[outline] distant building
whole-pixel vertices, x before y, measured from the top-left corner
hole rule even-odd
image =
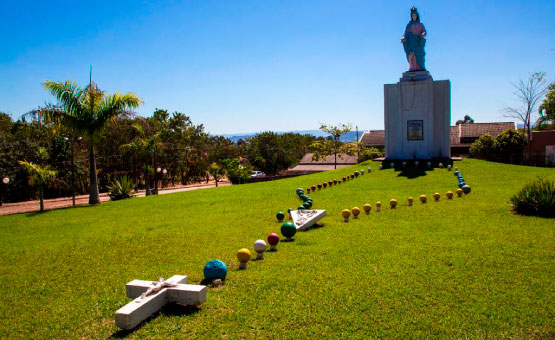
[[[317,161],[312,161],[313,153],[306,153],[303,157],[295,167],[282,172],[282,175],[287,175],[291,176],[296,175],[302,175],[324,171],[330,170],[334,170],[334,155],[331,155]],[[351,156],[344,154],[337,154],[337,169],[357,164],[357,156]]]
[[[532,131],[531,135],[530,146],[529,145],[530,151],[530,164],[532,165],[545,166],[543,165],[554,166],[555,164],[555,130],[549,130],[547,131]]]
[[[496,122],[494,123],[480,123],[458,124],[460,125],[450,127],[450,148],[452,156],[459,155],[468,155],[471,144],[481,136],[487,133],[493,136],[494,138],[499,134],[508,129],[516,130],[516,124],[513,122]],[[360,138],[359,142],[364,146],[370,147],[383,148],[385,143],[385,130],[372,130],[370,131],[365,131]]]

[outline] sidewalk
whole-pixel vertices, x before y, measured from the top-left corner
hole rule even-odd
[[[40,207],[39,200],[31,200],[33,201],[28,201],[13,203],[3,203],[0,207],[0,216],[5,215],[28,212],[39,211]],[[209,181],[209,183],[192,184],[184,186],[168,187],[159,190],[159,194],[167,194],[179,192],[210,188],[215,187],[215,181]],[[44,210],[50,210],[71,207],[72,205],[72,197],[61,197],[63,198],[45,199],[44,202]],[[76,205],[84,205],[88,204],[89,195],[80,195],[75,197]],[[110,199],[107,193],[100,193],[100,200],[102,202],[109,201]],[[143,197],[146,195],[144,189],[134,193],[134,197]],[[231,183],[226,181],[224,182],[218,181],[218,187],[231,185]]]

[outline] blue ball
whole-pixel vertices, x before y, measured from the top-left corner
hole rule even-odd
[[[228,270],[226,264],[219,260],[211,260],[205,265],[204,269],[204,273],[205,279],[210,280],[221,279],[225,279]]]

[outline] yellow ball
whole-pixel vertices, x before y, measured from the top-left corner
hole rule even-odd
[[[419,198],[422,203],[426,203],[427,199],[427,196],[425,195],[421,195]]]
[[[346,209],[345,208],[342,212],[342,216],[345,218],[348,218],[351,214],[350,210]]]
[[[370,212],[371,210],[371,206],[370,204],[366,204],[363,206],[363,210],[366,212]]]
[[[463,192],[463,190],[459,188],[459,189],[456,190],[457,195],[458,195],[460,198]]]
[[[351,209],[352,212],[354,216],[358,216],[360,213],[360,209],[357,207],[355,207]]]
[[[449,190],[446,194],[447,198],[450,199],[453,197],[453,193],[450,191]]]
[[[441,195],[440,194],[436,192],[436,193],[433,194],[434,199],[437,201],[439,200]]]
[[[393,199],[391,199],[390,202],[390,206],[393,208],[395,208],[397,204],[397,200]]]
[[[248,249],[244,248],[238,250],[237,255],[238,260],[242,263],[246,263],[250,261],[251,257],[251,253]]]
[[[413,198],[412,197],[408,197],[408,202],[411,203],[413,202]]]
[[[379,207],[381,207],[381,202],[376,202],[376,206]]]

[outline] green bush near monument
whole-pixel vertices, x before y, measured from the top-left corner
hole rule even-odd
[[[295,242],[279,244],[277,252],[267,253],[264,261],[251,262],[247,271],[237,271],[236,251],[281,230],[274,213],[298,205],[295,189],[345,176],[363,168],[378,168],[378,163],[367,162],[343,169],[276,181],[224,187],[104,203],[100,205],[0,217],[0,255],[2,259],[0,278],[4,284],[0,300],[0,338],[13,339],[47,338],[66,339],[94,339],[124,336],[128,339],[267,338],[547,338],[555,334],[555,308],[553,219],[510,214],[510,198],[524,183],[540,176],[555,181],[552,169],[519,166],[466,159],[455,164],[472,185],[472,192],[460,198],[407,206],[407,198],[456,190],[456,182],[448,169],[435,169],[415,178],[408,178],[391,169],[373,172],[325,190],[311,192],[315,208],[327,209],[327,217],[321,220],[323,227],[295,234]],[[135,278],[167,278],[175,274],[187,274],[190,283],[197,284],[203,279],[203,266],[216,257],[228,265],[229,271],[224,286],[210,290],[202,309],[169,307],[130,334],[119,333],[114,323],[114,312],[129,301],[125,293],[125,284]],[[383,209],[344,223],[340,213],[343,209],[397,199],[397,209]]]

